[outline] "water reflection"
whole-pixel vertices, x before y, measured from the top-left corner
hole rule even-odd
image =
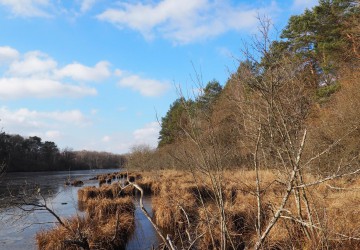
[[[65,186],[65,181],[69,179],[73,180],[78,179],[83,181],[85,186],[97,186],[99,181],[89,179],[99,174],[109,173],[119,171],[115,169],[109,170],[95,170],[66,172],[68,171],[52,172],[26,173],[10,173],[4,176],[0,180],[0,249],[10,249],[14,250],[23,249],[36,249],[35,236],[36,232],[52,228],[55,224],[56,220],[48,211],[32,211],[25,213],[21,209],[9,205],[9,193],[15,196],[20,194],[35,194],[34,198],[40,199],[44,199],[52,210],[61,217],[70,217],[74,215],[83,215],[84,207],[77,199],[77,192],[80,187]],[[127,245],[126,249],[131,250],[151,249],[152,246],[157,246],[160,242],[151,224],[144,215],[139,207],[139,197],[135,197],[136,211],[135,209],[136,228]],[[152,216],[151,197],[144,197],[144,206]],[[39,188],[41,196],[37,194]],[[125,180],[119,180],[123,183]],[[39,202],[40,200],[33,200]]]
[[[155,247],[159,246],[160,241],[156,232],[150,222],[145,216],[141,210],[139,204],[139,197],[135,197],[136,210],[135,211],[136,224],[135,231],[129,241],[127,245],[127,250],[144,250],[151,249],[153,245]],[[153,216],[152,210],[151,197],[149,196],[143,196],[143,204],[146,210],[149,212],[150,216]]]
[[[67,179],[78,179],[83,180],[85,185],[97,185],[97,180],[88,180],[97,174],[106,173],[110,173],[119,170],[113,169],[107,170],[99,170],[77,171],[67,172],[69,171],[49,172],[25,173],[8,173],[0,179],[0,249],[36,249],[34,238],[37,231],[52,228],[56,220],[49,212],[40,210],[24,211],[17,207],[11,206],[9,202],[11,199],[10,194],[14,197],[23,197],[27,199],[30,197],[38,199],[45,199],[49,207],[57,214],[62,217],[69,217],[76,214],[82,214],[78,209],[77,196],[77,192],[80,187],[71,187],[63,185]],[[41,195],[35,195],[33,194],[39,191]],[[35,202],[40,200],[31,200]]]

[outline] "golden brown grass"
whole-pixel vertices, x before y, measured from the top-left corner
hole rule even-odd
[[[131,198],[129,197],[124,197],[126,198],[106,199],[108,198],[90,200],[87,204],[87,209],[86,207],[87,214],[89,217],[97,219],[95,220],[103,221],[110,217],[111,217],[115,216],[118,212],[118,214],[127,213],[132,213],[135,211],[135,207],[133,202]]]
[[[51,230],[38,232],[36,236],[36,241],[39,249],[44,249],[64,250],[62,249],[78,250],[83,249],[78,245],[69,243],[69,241],[79,241],[79,236],[78,232],[80,231],[83,237],[87,239],[90,249],[123,249],[125,246],[128,238],[134,230],[134,215],[126,212],[119,215],[119,221],[117,221],[117,217],[115,216],[110,217],[103,221],[103,220],[92,219],[88,217],[84,218],[76,217],[66,220],[65,223],[68,228],[60,225]]]
[[[131,197],[119,197],[119,193],[121,189],[117,182],[111,185],[106,185],[99,187],[85,187],[78,190],[79,207],[87,214],[83,217],[76,217],[64,220],[65,226],[59,225],[53,229],[46,231],[41,231],[36,235],[36,239],[39,249],[83,249],[78,245],[69,243],[69,241],[79,241],[80,235],[85,238],[91,249],[121,249],[125,247],[127,240],[135,228],[134,217],[135,206]]]
[[[306,188],[306,192],[311,208],[312,217],[315,228],[311,230],[290,218],[299,218],[298,210],[293,193],[290,197],[284,213],[288,218],[281,218],[273,228],[264,245],[264,249],[360,249],[360,178],[349,178],[330,181]],[[221,235],[220,226],[220,213],[216,203],[216,197],[209,178],[180,171],[169,171],[147,172],[140,175],[136,173],[131,173],[137,184],[143,188],[145,193],[153,195],[152,202],[155,223],[167,232],[171,233],[176,244],[180,244],[188,237],[187,232],[193,239],[199,237],[194,247],[198,249],[211,249],[219,247]],[[125,242],[134,226],[134,205],[130,196],[135,192],[132,186],[122,190],[118,183],[98,187],[85,187],[78,191],[79,201],[82,201],[87,215],[85,218],[68,220],[69,225],[81,224],[83,232],[88,232],[89,243],[92,249],[112,249],[114,243],[117,247]],[[222,182],[222,193],[226,218],[226,225],[228,232],[227,245],[239,249],[252,248],[257,240],[256,225],[257,220],[256,175],[254,171],[224,171]],[[286,177],[274,171],[261,171],[260,176],[262,193],[261,198],[261,224],[263,228],[272,217],[274,212],[281,202],[286,186],[284,182]],[[64,240],[73,237],[62,227],[58,227],[51,231],[41,232],[37,235],[37,241],[40,249],[78,249],[68,247],[64,248]],[[115,232],[117,214],[125,222],[119,223],[118,238],[110,244],[112,237],[111,233]],[[307,220],[308,216],[304,202],[301,202],[302,219]],[[315,181],[316,177],[308,174],[304,176],[305,182]]]
[[[305,230],[311,233],[311,230],[288,218],[281,218],[271,232],[265,244],[265,249],[320,249],[324,248],[337,249],[360,249],[360,178],[335,180],[308,187],[306,193],[308,197],[315,228],[309,240],[306,235]],[[156,224],[180,237],[187,228],[194,237],[203,234],[196,246],[200,249],[209,249],[214,247],[211,240],[210,233],[214,236],[216,248],[220,244],[219,211],[215,204],[214,192],[210,183],[209,179],[196,176],[183,172],[170,170],[153,173],[144,173],[140,183],[147,188],[151,186],[152,194],[154,195],[152,203]],[[225,203],[226,224],[231,238],[227,245],[233,244],[237,248],[252,247],[256,239],[257,200],[255,195],[256,189],[256,176],[254,171],[226,171],[223,176],[222,190]],[[260,171],[262,195],[262,211],[261,216],[263,228],[272,217],[273,212],[279,205],[287,187],[283,183],[287,178],[274,171]],[[283,214],[298,217],[298,208],[295,201],[295,196],[292,194],[285,209],[289,212]],[[301,207],[303,220],[308,220],[305,203],[302,202]],[[303,177],[308,183],[316,180],[315,176],[307,175]],[[186,219],[185,213],[189,216]],[[188,223],[189,218],[190,228]]]

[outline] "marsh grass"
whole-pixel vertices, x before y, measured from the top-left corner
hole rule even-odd
[[[355,177],[347,180],[339,179],[308,187],[307,190],[312,208],[312,215],[315,219],[314,224],[315,229],[311,231],[307,228],[313,234],[311,240],[307,237],[306,230],[300,223],[289,219],[286,215],[297,217],[299,209],[296,205],[295,195],[291,195],[290,199],[284,209],[284,215],[274,227],[264,244],[263,249],[360,249],[360,209],[360,178]],[[215,249],[219,247],[221,234],[218,226],[220,222],[219,210],[213,198],[214,193],[208,180],[204,178],[197,180],[189,173],[171,170],[154,173],[143,173],[144,187],[151,187],[153,210],[156,224],[167,232],[171,232],[175,241],[179,246],[183,245],[189,233],[192,239],[199,238],[193,246],[197,249]],[[227,238],[228,246],[238,249],[251,248],[257,240],[256,223],[257,219],[256,178],[256,171],[225,171],[223,175],[223,193],[225,204],[226,223],[229,237]],[[285,190],[283,181],[287,177],[277,172],[265,170],[259,173],[262,191],[261,218],[263,226],[273,217],[274,210],[280,203]],[[304,176],[304,181],[310,183],[318,178],[309,174]],[[307,219],[306,208],[304,204],[300,204],[303,219]]]
[[[121,249],[125,248],[127,241],[134,230],[135,226],[135,220],[134,216],[135,208],[132,197],[118,197],[122,187],[116,183],[109,185],[105,185],[98,187],[85,187],[78,190],[79,207],[85,212],[85,216],[79,216],[63,220],[63,225],[59,224],[53,229],[45,231],[40,231],[36,236],[36,241],[39,249]]]

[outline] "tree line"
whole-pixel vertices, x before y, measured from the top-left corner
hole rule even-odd
[[[261,36],[255,36],[253,43],[243,47],[237,70],[230,75],[226,83],[222,85],[214,79],[206,84],[200,82],[196,83],[201,90],[199,95],[188,97],[181,95],[173,103],[166,114],[161,120],[161,129],[157,149],[149,150],[133,150],[137,157],[129,157],[129,164],[137,165],[140,160],[139,154],[143,156],[146,168],[157,168],[180,167],[181,160],[189,156],[191,141],[201,139],[203,144],[216,144],[225,156],[221,164],[227,168],[241,167],[245,168],[253,163],[253,153],[248,147],[255,139],[260,125],[262,132],[262,144],[269,151],[262,153],[271,156],[267,165],[278,164],[279,156],[276,152],[276,147],[284,145],[284,134],[274,134],[274,125],[290,127],[287,136],[298,139],[305,125],[309,132],[305,153],[311,154],[324,148],[336,140],[343,132],[352,130],[360,119],[359,109],[354,108],[360,95],[357,85],[358,81],[360,38],[360,14],[358,1],[342,0],[320,0],[318,5],[290,18],[278,40],[271,40],[271,21],[259,18]],[[360,147],[358,140],[359,129],[355,129],[346,141],[334,147],[333,152],[323,155],[316,166],[316,171],[332,171],[336,166],[333,159],[352,157]],[[281,105],[277,111],[274,105],[277,101]],[[272,117],[277,112],[282,116],[276,118]]]
[[[143,146],[134,148],[127,158],[127,167],[141,170],[174,169],[181,171],[169,171],[175,177],[166,179],[165,171],[150,171],[161,181],[162,191],[156,186],[155,190],[162,199],[162,212],[155,211],[155,218],[163,217],[175,230],[182,244],[187,241],[188,245],[193,246],[195,240],[205,238],[209,243],[205,248],[224,249],[296,249],[309,248],[352,249],[359,248],[359,232],[353,229],[359,226],[352,224],[351,214],[356,214],[358,190],[360,167],[360,91],[359,84],[360,14],[359,1],[339,0],[320,0],[318,5],[300,15],[291,17],[279,40],[273,40],[271,19],[259,18],[259,31],[251,43],[244,46],[237,70],[231,74],[223,86],[215,81],[204,84],[199,80],[196,87],[202,90],[197,96],[179,96],[162,119],[158,148],[154,149]],[[186,207],[190,202],[184,202],[188,196],[181,189],[181,184],[185,189],[194,184],[192,191],[198,195],[192,207]],[[199,235],[198,225],[205,226],[209,236]],[[184,213],[186,218],[179,224],[170,219],[178,214],[179,221]],[[171,239],[165,238],[164,243],[172,250]],[[175,180],[184,173],[189,176],[176,183]],[[272,241],[281,234],[279,240]],[[230,231],[235,228],[236,234]]]
[[[13,135],[2,132],[0,135],[0,163],[3,165],[6,172],[31,171],[47,171],[70,170],[95,169],[110,168],[118,168],[124,165],[125,159],[122,155],[114,154],[105,152],[85,151],[73,151],[72,149],[68,148],[61,150],[58,147],[53,141],[45,141],[43,142],[41,138],[37,136],[24,137],[19,135]]]

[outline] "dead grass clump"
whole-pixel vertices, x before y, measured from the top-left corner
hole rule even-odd
[[[94,187],[95,186],[89,187],[85,187],[83,188],[78,190],[78,200],[82,202],[86,202],[89,200],[98,198],[102,198],[113,199],[117,197],[118,197],[121,187],[116,183],[115,183],[111,185],[102,186],[98,188]]]
[[[102,198],[113,199],[114,197],[113,189],[112,186],[108,185],[104,185],[106,186],[102,186],[98,188],[99,192],[99,196]]]
[[[202,202],[214,202],[215,200],[215,196],[214,192],[210,187],[205,184],[197,185],[194,183],[190,183],[192,184],[186,184],[181,187],[182,191],[184,191],[184,193],[189,193],[195,197],[199,205]]]
[[[311,209],[312,220],[315,226],[322,229],[312,231],[299,223],[299,213],[294,190],[290,196],[282,214],[288,218],[280,218],[269,234],[267,239],[264,243],[264,249],[360,249],[360,178],[353,178],[349,179],[335,180],[307,187],[306,192]],[[189,230],[190,235],[194,238],[201,235],[194,248],[199,249],[210,249],[219,247],[221,240],[220,215],[215,199],[215,195],[207,178],[203,176],[194,176],[189,173],[171,170],[152,173],[142,173],[142,177],[135,182],[143,188],[145,193],[151,192],[153,196],[152,203],[155,223],[160,227],[171,233],[175,242],[180,244],[180,238],[184,239],[185,230]],[[229,241],[226,245],[240,249],[253,247],[258,238],[256,230],[258,206],[256,192],[256,171],[225,171],[221,182],[225,206],[226,224]],[[286,191],[285,176],[280,172],[264,170],[259,172],[261,183],[261,220],[262,232],[273,216],[274,211],[278,208]],[[300,193],[301,217],[305,222],[309,222],[302,189],[297,189]],[[310,183],[322,178],[308,174],[304,174],[305,183]],[[308,237],[306,232],[311,233]]]
[[[99,187],[100,187],[104,184],[106,184],[106,179],[104,178],[100,178],[99,181]]]
[[[183,175],[178,175],[178,180],[166,171],[166,173],[161,175],[158,180],[162,181],[148,180],[146,176],[140,181],[151,183],[151,187],[152,191],[155,196],[152,200],[152,205],[154,214],[155,222],[160,227],[173,233],[175,238],[179,237],[184,234],[189,224],[193,227],[197,226],[198,212],[198,206],[199,202],[196,195],[195,186],[183,181]]]
[[[87,202],[82,201],[78,201],[77,206],[78,204],[78,209],[80,212],[84,212],[86,210],[87,206]]]
[[[113,195],[114,198],[119,197],[119,194],[121,190],[121,185],[120,187],[119,183],[114,183],[110,186],[112,191]]]
[[[125,249],[126,244],[130,236],[133,232],[135,228],[135,224],[134,215],[127,213],[122,213],[119,222],[116,217],[112,217],[108,222],[100,227],[98,233],[94,237],[90,245],[90,249]]]
[[[144,177],[139,180],[135,182],[143,189],[144,193],[144,194],[148,195],[153,193],[153,186],[154,180],[152,178],[148,177]]]
[[[327,200],[326,217],[326,224],[327,234],[331,235],[334,240],[329,241],[331,245],[344,249],[344,247],[348,247],[348,249],[360,249],[360,190],[352,189],[348,188],[350,189],[342,192],[336,191],[330,195]]]
[[[135,226],[133,214],[125,212],[123,213],[118,213],[104,221],[100,221],[95,219],[76,217],[65,221],[66,228],[60,225],[51,230],[38,232],[36,236],[36,241],[39,249],[76,250],[84,249],[80,244],[74,244],[75,241],[86,244],[92,249],[124,249],[127,241],[133,231]],[[81,232],[82,238],[80,237],[79,232]]]
[[[128,186],[125,188],[121,188],[121,192],[120,190],[119,195],[121,197],[131,196],[134,196],[135,192],[135,188],[132,186]]]
[[[153,210],[156,224],[163,228],[168,230],[172,230],[176,229],[181,230],[183,225],[187,225],[188,219],[191,224],[196,222],[197,218],[197,204],[196,200],[192,194],[186,193],[182,193],[181,197],[178,194],[175,198],[173,195],[166,195],[154,197],[152,201]]]
[[[77,228],[81,228],[83,233],[88,235],[92,232],[91,228],[93,227],[93,223],[82,218],[75,217],[64,221],[66,227],[59,225],[53,229],[46,231],[41,231],[36,234],[36,241],[39,249],[43,250],[52,249],[56,249],[61,250],[65,249],[76,250],[81,249],[80,246],[68,243],[72,240],[80,241],[79,240],[75,232],[77,232]]]
[[[161,228],[170,230],[175,228],[175,224],[173,214],[174,216],[174,209],[173,205],[166,201],[165,202],[163,197],[154,197],[152,200],[153,211],[155,220],[155,223]]]
[[[129,197],[124,197],[126,198],[108,199],[104,199],[106,198],[92,200],[87,203],[87,208],[86,210],[87,214],[90,218],[94,218],[100,221],[103,221],[113,216],[117,213],[134,213],[135,209],[135,207],[131,198]]]
[[[75,180],[71,182],[71,185],[77,187],[83,186],[84,184],[84,182],[80,180]]]
[[[289,220],[281,219],[273,228],[264,244],[265,248],[270,249],[305,249],[303,248],[306,244],[306,236],[300,224]],[[308,249],[313,249],[312,247]]]
[[[209,204],[204,207],[199,207],[199,221],[197,226],[199,234],[203,235],[199,240],[197,246],[198,249],[220,249],[220,241],[221,237],[219,216],[218,215],[218,210],[214,204]]]
[[[86,202],[90,199],[94,199],[98,197],[100,193],[98,189],[96,187],[92,186],[90,187],[85,187],[78,190],[78,201],[82,202]]]

